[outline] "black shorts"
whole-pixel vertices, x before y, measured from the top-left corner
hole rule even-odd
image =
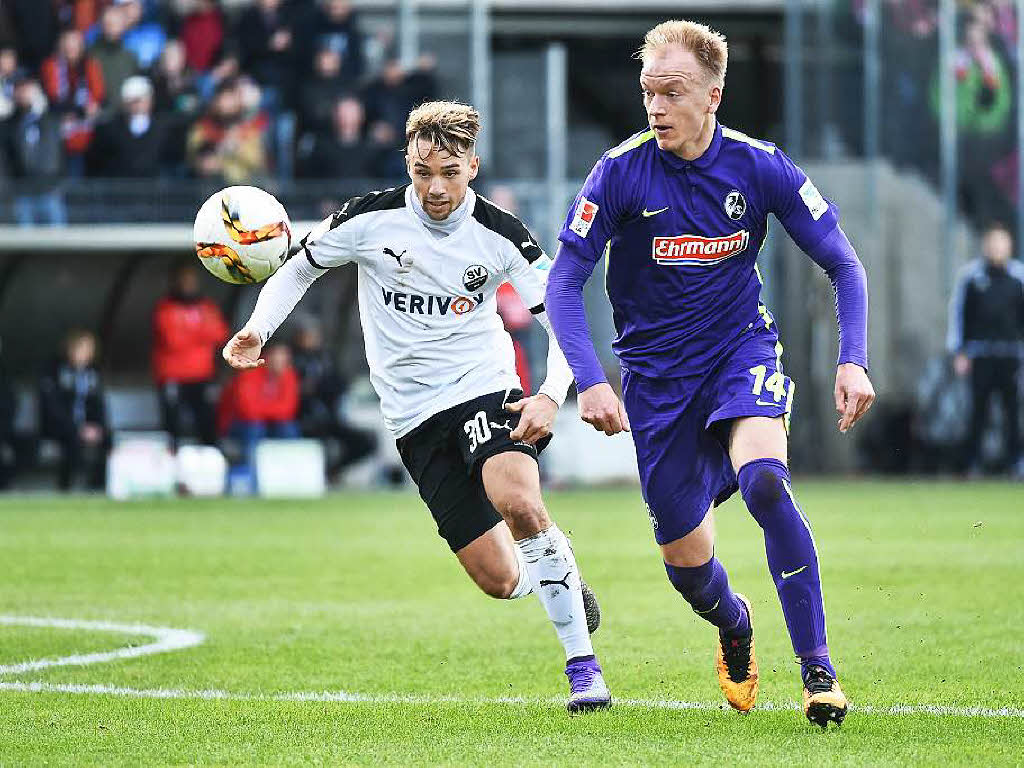
[[[438,532],[447,542],[452,551],[456,552],[501,522],[501,517],[487,498],[481,478],[481,467],[486,459],[497,454],[512,451],[521,452],[536,458],[551,440],[549,435],[535,445],[510,440],[510,433],[518,424],[520,415],[504,410],[504,404],[521,399],[523,392],[514,389],[487,394],[436,414],[396,442],[402,459],[438,526]]]

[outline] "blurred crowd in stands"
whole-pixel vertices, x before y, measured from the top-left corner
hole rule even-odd
[[[213,0],[8,0],[0,8],[0,177],[13,187],[17,222],[63,224],[66,219],[58,189],[61,178],[87,176],[113,178],[191,177],[228,185],[272,177],[401,179],[405,168],[399,150],[407,113],[415,105],[436,95],[435,60],[425,55],[409,70],[393,59],[392,40],[366,38],[349,0],[258,0],[226,10]]]
[[[1014,219],[1017,195],[1016,82],[1021,67],[1016,54],[1017,35],[1016,0],[960,0],[956,5],[955,96],[959,165],[959,207],[978,225]],[[883,0],[881,25],[883,86],[882,152],[899,166],[916,168],[937,182],[940,158],[939,136],[940,94],[938,0]],[[856,20],[864,22],[866,0],[852,0]]]

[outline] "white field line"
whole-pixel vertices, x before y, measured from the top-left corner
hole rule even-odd
[[[223,690],[141,689],[99,684],[65,684],[40,682],[0,681],[0,691],[20,693],[58,693],[86,695],[111,695],[135,698],[166,699],[317,702],[426,705],[457,704],[564,705],[564,700],[526,697],[469,697],[450,695],[365,694],[340,691],[298,691],[272,694],[237,692]],[[68,619],[15,616],[0,616],[0,625],[9,625],[102,631],[153,637],[155,642],[135,647],[124,647],[110,651],[29,661],[0,666],[0,676],[57,666],[86,665],[184,649],[202,644],[205,635],[198,631],[144,625]],[[922,704],[879,707],[869,705],[852,707],[857,713],[893,715],[930,715],[985,718],[1024,718],[1024,708],[960,707]],[[615,699],[617,707],[678,710],[717,711],[726,709],[725,704],[659,699]],[[796,703],[761,702],[756,707],[762,711],[799,711]]]
[[[0,691],[23,693],[52,693],[123,696],[135,698],[252,701],[277,701],[425,705],[448,704],[482,705],[491,704],[564,706],[564,700],[526,697],[468,697],[448,695],[411,695],[392,693],[368,694],[339,691],[302,691],[271,694],[233,692],[224,690],[142,689],[96,684],[56,684],[40,682],[13,682],[0,682]],[[881,707],[867,705],[851,707],[855,713],[890,715],[930,715],[981,718],[1024,718],[1024,709],[1012,708],[957,707],[942,705],[905,705]],[[655,699],[615,699],[615,707],[653,709],[712,711],[728,710],[724,704]],[[759,702],[757,711],[800,711],[795,703]]]
[[[33,660],[12,664],[0,665],[0,676],[16,674],[55,666],[79,666],[144,656],[189,648],[201,644],[204,639],[203,633],[197,631],[144,625],[70,619],[0,615],[0,625],[98,631],[152,637],[154,642],[136,646],[126,646],[109,651]]]

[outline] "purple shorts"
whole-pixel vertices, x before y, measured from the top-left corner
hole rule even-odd
[[[762,328],[747,331],[711,370],[686,378],[650,378],[622,369],[623,399],[630,423],[638,461],[642,490],[657,542],[663,545],[686,535],[700,524],[712,503],[721,504],[739,488],[727,450],[731,419],[749,416],[782,417],[788,421],[793,399],[794,383],[782,372],[781,348],[774,330]]]

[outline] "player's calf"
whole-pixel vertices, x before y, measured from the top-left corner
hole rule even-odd
[[[742,495],[751,514],[763,530],[768,563],[779,597],[795,653],[800,657],[804,673],[813,665],[818,665],[834,677],[835,671],[829,659],[823,602],[816,550],[809,523],[797,504],[792,492],[789,472],[785,464],[778,459],[764,458],[751,461],[743,465],[737,474]]]

